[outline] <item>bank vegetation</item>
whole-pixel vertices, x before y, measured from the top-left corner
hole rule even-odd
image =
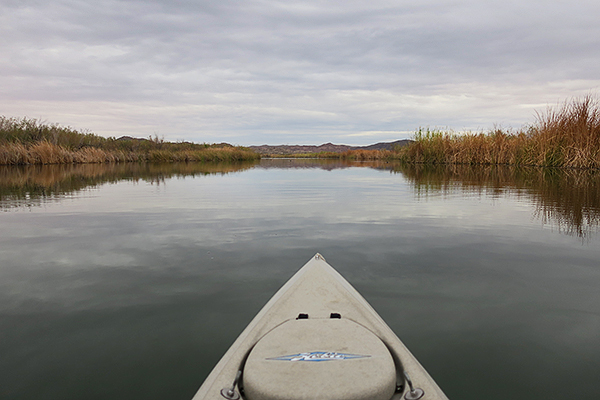
[[[416,133],[414,142],[399,154],[405,162],[434,164],[509,165],[585,168],[600,168],[600,112],[597,99],[588,96],[570,102],[557,109],[550,109],[544,113],[539,113],[535,124],[513,133],[497,129],[487,133],[469,133],[457,134],[437,130],[421,129]]]
[[[19,119],[0,116],[0,165],[96,163],[143,162],[222,162],[251,160],[261,158],[258,154],[246,148],[233,146],[225,143],[217,144],[197,144],[189,142],[168,142],[158,138],[141,139],[129,137],[113,138],[105,138],[95,134],[53,124],[46,124],[34,119],[23,118]]]
[[[342,153],[320,153],[315,156],[323,158],[338,158],[361,161],[372,160],[398,160],[409,163],[421,164],[506,165],[600,169],[600,110],[598,100],[592,96],[587,96],[581,99],[572,100],[555,109],[549,109],[543,113],[538,113],[536,122],[532,125],[524,127],[516,131],[497,129],[487,132],[464,132],[460,133],[426,128],[419,129],[409,145],[390,150],[353,150]]]

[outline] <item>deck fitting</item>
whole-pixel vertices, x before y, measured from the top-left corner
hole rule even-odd
[[[228,400],[236,400],[240,399],[240,394],[235,391],[236,386],[237,386],[241,376],[242,372],[241,370],[238,370],[237,374],[231,387],[229,388],[223,388],[220,392],[222,396]]]
[[[404,375],[407,382],[410,390],[405,394],[404,398],[407,400],[417,400],[423,397],[424,396],[424,392],[422,389],[413,387],[413,384],[407,372],[405,371],[404,370]]]

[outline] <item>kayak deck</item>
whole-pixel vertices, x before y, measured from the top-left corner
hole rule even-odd
[[[425,370],[364,298],[336,271],[330,266],[320,254],[316,254],[275,294],[244,330],[209,375],[192,400],[222,400],[244,398],[248,400],[303,399],[401,399],[448,400],[445,395]],[[406,374],[414,387],[412,392]]]

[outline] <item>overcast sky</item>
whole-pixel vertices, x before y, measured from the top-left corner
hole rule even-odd
[[[535,113],[575,97],[598,93],[600,85],[600,1],[478,0],[353,1],[256,0],[0,0],[0,116],[34,118],[108,136],[163,137],[167,140],[187,140],[212,143],[224,141],[235,144],[367,144],[411,137],[418,127],[440,127],[456,131],[487,130],[496,126],[517,128],[535,122]]]

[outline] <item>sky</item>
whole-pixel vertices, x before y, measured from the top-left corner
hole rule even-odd
[[[539,0],[394,0],[345,1],[297,0],[0,0],[0,116],[32,118],[106,136],[160,137],[166,140],[205,143],[226,142],[239,145],[318,144],[329,143],[360,145],[410,138],[419,127],[452,130],[456,132],[518,129],[535,122],[538,114],[575,98],[598,94],[600,83],[600,2],[596,0],[543,1]]]

